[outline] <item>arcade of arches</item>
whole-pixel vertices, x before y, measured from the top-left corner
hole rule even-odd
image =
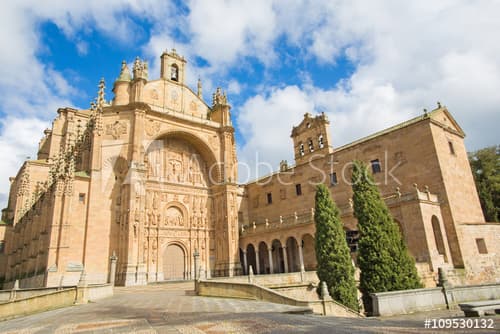
[[[250,266],[255,274],[265,274],[282,273],[316,270],[316,261],[314,239],[310,233],[305,233],[298,238],[295,236],[289,236],[278,239],[266,239],[256,242],[248,242],[240,251],[240,260],[242,264],[244,273],[248,275]]]

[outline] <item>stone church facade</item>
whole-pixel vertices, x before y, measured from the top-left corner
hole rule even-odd
[[[119,285],[141,285],[149,282],[247,274],[252,266],[254,273],[265,274],[315,269],[314,238],[314,186],[321,182],[329,185],[333,196],[341,209],[347,237],[355,261],[358,234],[353,214],[349,181],[350,164],[355,158],[369,163],[385,199],[401,230],[426,285],[434,285],[438,267],[450,271],[452,279],[462,283],[499,281],[499,224],[484,222],[463,142],[464,133],[447,110],[440,106],[431,112],[350,144],[334,149],[329,134],[329,122],[325,115],[305,115],[303,121],[292,132],[296,164],[292,167],[283,161],[278,172],[247,184],[238,184],[236,148],[229,104],[224,93],[217,88],[210,106],[203,101],[200,81],[195,92],[185,85],[185,59],[173,50],[162,54],[160,79],[149,81],[148,64],[136,58],[131,72],[125,62],[113,87],[114,98],[109,104],[104,97],[104,82],[100,83],[97,99],[88,110],[62,108],[40,142],[37,159],[26,161],[11,182],[8,207],[3,210],[0,228],[0,275],[4,288],[11,288],[17,279],[22,287],[51,286],[75,284],[84,276],[88,283],[112,282]]]

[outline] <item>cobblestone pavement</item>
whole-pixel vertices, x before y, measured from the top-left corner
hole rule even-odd
[[[114,296],[94,303],[50,311],[7,321],[0,322],[0,333],[56,333],[61,334],[80,333],[171,333],[193,334],[244,333],[423,333],[443,333],[445,329],[424,329],[425,318],[446,318],[459,317],[461,312],[443,311],[387,318],[372,318],[360,319],[329,317],[307,314],[290,314],[300,309],[294,307],[264,302],[247,300],[203,297],[195,296],[192,290],[192,283],[152,285],[146,287],[116,288]],[[500,333],[500,316],[483,318],[493,322],[494,329],[476,329],[452,330],[453,333]]]

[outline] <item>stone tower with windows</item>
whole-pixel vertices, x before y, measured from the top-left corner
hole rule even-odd
[[[302,122],[298,126],[293,127],[291,137],[293,139],[295,160],[297,165],[298,165],[319,157],[323,157],[333,151],[329,131],[329,121],[326,115],[323,113],[315,117],[308,113],[306,113]]]

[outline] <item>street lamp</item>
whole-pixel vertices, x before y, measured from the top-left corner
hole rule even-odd
[[[193,255],[194,259],[194,278],[196,281],[197,277],[197,273],[198,263],[199,255],[200,255],[197,249],[196,248]]]

